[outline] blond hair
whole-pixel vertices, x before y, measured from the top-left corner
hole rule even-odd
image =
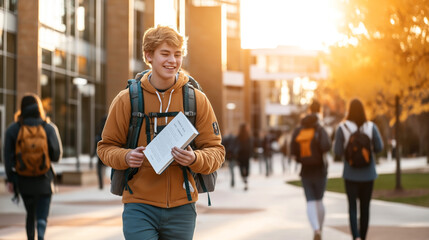
[[[179,33],[174,29],[170,27],[158,25],[157,27],[153,27],[148,29],[144,34],[143,39],[143,43],[142,47],[143,57],[144,62],[148,65],[151,66],[151,65],[146,58],[145,53],[153,54],[156,48],[165,42],[169,45],[175,47],[182,49],[182,56],[186,56],[187,51],[186,47],[186,38]]]

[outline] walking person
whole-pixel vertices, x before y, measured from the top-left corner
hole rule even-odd
[[[272,161],[273,152],[272,143],[275,141],[273,135],[269,132],[267,132],[263,139],[262,143],[263,147],[263,153],[265,165],[265,173],[266,177],[268,177],[272,174],[273,170]]]
[[[322,235],[322,231],[325,214],[325,208],[323,202],[323,198],[326,187],[328,162],[323,155],[331,149],[331,142],[327,133],[319,122],[320,104],[317,100],[313,100],[309,108],[310,113],[301,120],[301,125],[297,128],[294,131],[291,142],[291,155],[295,156],[297,161],[302,164],[300,175],[306,199],[307,207],[307,214],[314,233],[314,240],[320,240]]]
[[[43,240],[45,234],[51,201],[51,198],[54,191],[53,186],[54,177],[55,177],[51,162],[58,162],[62,155],[62,147],[57,127],[51,122],[47,122],[44,109],[38,96],[33,94],[26,94],[21,101],[21,107],[15,116],[15,122],[8,127],[5,134],[4,152],[5,168],[7,179],[8,190],[15,193],[15,198],[19,203],[18,193],[22,198],[26,212],[26,232],[28,240],[35,240],[35,229],[37,229],[37,240]]]
[[[101,140],[102,132],[103,131],[107,116],[104,116],[101,120],[98,127],[98,131],[95,137],[95,146],[94,155],[97,155],[97,164],[96,168],[99,185],[99,189],[102,190],[104,187],[104,178],[105,174],[106,166],[101,160],[98,156],[96,152],[97,150],[97,145],[100,140]]]
[[[252,156],[253,152],[253,142],[250,131],[249,126],[245,123],[244,123],[240,125],[240,127],[239,132],[237,137],[238,149],[238,156],[237,156],[240,169],[240,173],[242,180],[244,184],[244,190],[247,191],[248,189],[248,183],[249,169],[250,157]]]
[[[230,133],[228,134],[222,138],[222,144],[225,148],[226,155],[225,156],[226,161],[227,161],[230,172],[231,177],[231,181],[230,186],[233,188],[235,185],[235,175],[234,170],[236,165],[237,155],[237,141],[236,136],[234,136],[234,135]]]
[[[358,240],[365,240],[367,234],[369,223],[370,200],[372,196],[374,181],[377,177],[374,154],[382,151],[383,147],[383,142],[378,129],[376,125],[367,119],[362,102],[358,99],[354,99],[350,103],[347,117],[339,126],[336,131],[334,149],[335,155],[343,158],[344,162],[343,175],[348,202],[349,210],[349,221],[353,239]],[[369,146],[368,163],[364,166],[359,167],[355,166],[355,162],[348,157],[350,154],[348,145],[351,143],[351,136],[359,132],[364,134],[368,137]],[[357,200],[359,200],[360,213],[359,226],[357,216]]]
[[[263,131],[258,131],[256,136],[253,139],[253,155],[254,159],[258,162],[259,169],[259,173],[262,174],[263,174],[263,169],[265,164],[264,155],[263,140],[264,138]]]
[[[112,102],[103,132],[102,139],[98,144],[97,153],[103,162],[114,169],[123,170],[130,168],[138,170],[127,183],[126,187],[122,194],[122,200],[124,204],[122,217],[124,238],[128,240],[163,239],[177,239],[188,240],[193,239],[197,213],[195,203],[198,199],[198,192],[193,178],[188,168],[194,173],[209,174],[217,170],[223,164],[225,152],[221,142],[221,137],[217,120],[209,100],[204,93],[195,88],[196,115],[195,127],[200,134],[194,139],[195,150],[190,146],[184,149],[175,147],[170,150],[174,160],[160,175],[156,173],[143,153],[148,143],[147,138],[151,138],[173,119],[173,117],[162,117],[144,118],[141,126],[150,126],[149,133],[142,129],[139,134],[137,149],[125,149],[131,115],[130,93],[128,89],[120,92]],[[184,107],[183,88],[190,78],[181,71],[182,60],[186,52],[186,39],[175,30],[165,26],[157,26],[146,31],[143,38],[143,55],[145,63],[152,69],[144,74],[140,80],[144,99],[144,116],[151,116],[160,113],[169,113],[183,111]]]
[[[285,174],[287,170],[288,167],[290,167],[290,162],[287,161],[291,158],[288,157],[288,149],[287,134],[282,134],[279,139],[279,145],[280,147],[279,151],[281,155],[281,159],[282,173]]]

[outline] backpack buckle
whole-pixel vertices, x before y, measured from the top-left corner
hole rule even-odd
[[[140,112],[133,112],[132,115],[134,117],[143,118],[144,117],[144,113]]]
[[[156,112],[151,112],[147,115],[151,118],[158,117],[158,113]]]
[[[186,111],[184,112],[185,116],[192,117],[196,116],[196,112],[192,111]]]

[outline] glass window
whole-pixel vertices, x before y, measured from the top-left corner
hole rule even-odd
[[[6,94],[6,104],[5,102],[6,110],[6,116],[5,114],[6,120],[6,125],[8,125],[14,121],[14,117],[16,106],[16,99],[15,95],[10,94]]]
[[[14,12],[18,11],[17,10],[17,1],[19,0],[9,0],[9,11]]]
[[[82,153],[88,153],[88,155],[91,151],[90,146],[91,148],[91,141],[90,143],[92,133],[91,132],[91,124],[90,126],[91,120],[91,113],[90,115],[92,105],[91,102],[91,97],[89,96],[84,96],[82,93],[81,102],[81,122],[82,126],[81,131],[82,139],[81,137],[82,142],[80,143],[81,145]]]
[[[40,10],[39,17],[40,22],[44,24],[57,31],[64,33],[66,32],[66,26],[65,22],[66,18],[65,3],[66,5],[65,0],[60,1],[58,0],[40,0],[40,6],[42,6],[38,9]]]
[[[3,25],[0,25],[0,50],[3,50],[4,47],[2,46],[4,45],[3,42],[4,42],[3,38],[4,28],[3,30]],[[0,0],[1,1],[3,0]]]
[[[89,59],[87,66],[87,75],[93,77],[95,77],[95,72],[96,62],[93,60]]]
[[[15,54],[16,52],[16,35],[14,33],[6,32],[7,40],[7,51],[10,53]]]
[[[88,61],[86,57],[82,56],[78,56],[78,73],[82,75],[87,75],[88,69],[87,70]]]
[[[3,63],[3,57],[4,56],[0,55],[0,88],[3,88],[4,86],[4,76],[3,72],[4,74]]]
[[[55,74],[54,88],[53,97],[54,101],[52,105],[54,110],[52,115],[52,119],[57,126],[64,145],[66,144],[66,125],[68,106],[67,108],[66,80],[65,76],[60,74]]]
[[[144,26],[144,13],[140,11],[135,11],[135,22],[134,27],[135,25],[134,38],[134,58],[142,61],[143,58],[142,53],[142,47],[144,31],[145,31]]]
[[[6,89],[13,90],[15,90],[15,82],[16,63],[14,58],[7,57],[6,67]]]
[[[63,143],[64,147],[64,153],[65,157],[76,156],[76,148],[77,128],[77,121],[76,123],[77,114],[76,116],[77,110],[77,106],[73,104],[74,105],[70,104],[69,106],[68,104],[68,120],[66,128],[66,130],[63,136],[65,136],[65,143]]]
[[[70,66],[70,70],[73,72],[77,72],[76,63],[76,56],[72,54],[67,55],[69,56]]]
[[[82,2],[81,0],[77,11],[77,27],[79,32],[79,36],[85,40],[91,43],[94,43],[94,31],[95,18],[94,20],[95,14],[95,9],[91,3],[87,0],[83,0]]]
[[[42,63],[50,65],[52,64],[52,52],[46,49],[42,49]]]
[[[68,4],[69,16],[68,18],[69,22],[69,32],[71,36],[75,36],[75,34],[76,20],[75,22],[76,17],[75,4],[75,0],[72,0],[68,1],[69,5]]]
[[[53,105],[52,98],[52,89],[51,72],[46,70],[43,70],[41,76],[40,75],[41,95],[41,100],[47,115],[51,117],[52,118],[53,109],[52,108],[52,103]]]
[[[66,53],[63,51],[56,49],[54,53],[53,60],[53,62],[56,67],[64,68],[65,70],[66,66]]]
[[[95,84],[96,89],[95,100],[96,104],[105,105],[105,89],[106,89],[104,84]]]

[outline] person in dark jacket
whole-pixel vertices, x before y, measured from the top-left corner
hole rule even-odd
[[[275,140],[274,141],[274,137],[271,132],[268,131],[264,137],[262,142],[263,148],[263,153],[265,165],[265,173],[266,177],[268,177],[272,174],[273,170],[272,161],[273,153],[272,144]]]
[[[350,102],[349,111],[345,121],[339,124],[335,134],[334,152],[337,158],[344,158],[343,178],[345,183],[345,188],[348,200],[349,208],[349,218],[352,235],[354,240],[362,240],[366,239],[367,232],[369,224],[369,216],[370,202],[373,189],[374,181],[377,177],[375,162],[375,153],[381,152],[383,148],[383,142],[377,127],[373,122],[367,120],[362,101],[355,99]],[[369,165],[361,168],[356,168],[351,166],[348,161],[345,161],[344,155],[346,146],[352,133],[356,132],[358,130],[363,132],[368,136],[371,141],[371,147],[373,152],[369,155],[371,160]],[[357,199],[359,199],[360,213],[360,223],[358,228],[357,211]]]
[[[44,174],[40,176],[31,177],[27,176],[20,176],[15,170],[16,155],[15,153],[16,143],[21,124],[30,125],[36,125],[43,124],[47,136],[49,156],[52,162],[58,162],[62,155],[62,147],[57,127],[51,122],[48,123],[40,100],[38,96],[33,94],[27,94],[22,98],[20,111],[15,116],[15,122],[8,127],[5,134],[4,153],[5,167],[7,178],[7,183],[9,192],[19,193],[23,200],[26,211],[26,231],[28,240],[34,240],[35,236],[35,227],[37,224],[37,235],[39,240],[43,240],[44,238],[50,206],[52,193],[54,192],[53,187],[54,173],[52,167]]]
[[[291,155],[295,156],[297,161],[301,160],[300,144],[297,141],[297,137],[299,133],[303,128],[307,129],[314,128],[314,142],[316,146],[314,146],[313,157],[319,160],[319,164],[313,165],[308,165],[302,162],[302,166],[300,174],[303,187],[307,203],[307,214],[314,233],[314,239],[317,240],[321,239],[321,232],[323,225],[325,213],[325,210],[323,202],[323,196],[326,188],[327,176],[327,171],[328,165],[324,155],[331,147],[331,141],[325,129],[320,125],[319,121],[320,103],[316,100],[313,101],[309,108],[310,113],[301,120],[301,126],[295,129],[291,141]]]
[[[247,191],[248,189],[248,185],[249,167],[250,157],[252,156],[253,152],[253,141],[250,132],[249,127],[247,124],[243,123],[244,124],[241,124],[237,138],[238,148],[238,157],[237,155],[239,165],[240,167],[240,172],[244,185],[245,185],[244,190]]]
[[[101,141],[102,138],[101,138],[104,127],[107,117],[107,115],[101,119],[98,127],[98,131],[95,137],[95,144],[94,155],[97,155],[97,173],[99,185],[99,189],[102,190],[104,187],[104,182],[105,170],[106,166],[98,156],[96,152],[97,150],[97,145],[99,141]]]
[[[225,148],[225,158],[228,163],[228,166],[230,170],[231,178],[231,184],[230,182],[231,187],[235,187],[235,178],[234,169],[236,165],[237,153],[237,138],[231,132],[224,137],[222,139],[222,144]]]

